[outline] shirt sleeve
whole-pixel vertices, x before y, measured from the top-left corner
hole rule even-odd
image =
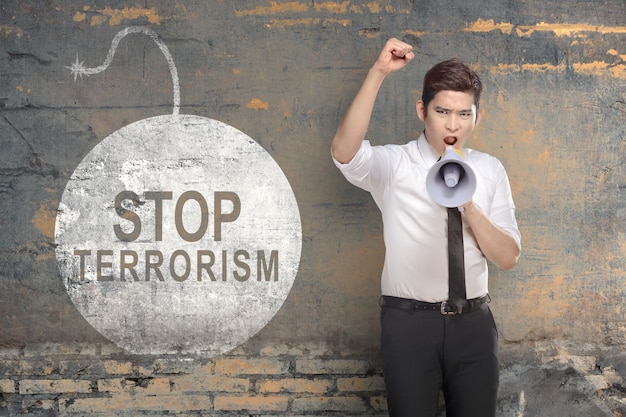
[[[384,183],[388,182],[392,171],[388,169],[392,164],[390,160],[391,154],[385,147],[381,146],[373,147],[369,141],[364,140],[357,152],[350,162],[343,164],[338,161],[333,157],[335,165],[349,182],[358,187],[370,192],[380,188]]]
[[[519,248],[521,249],[521,234],[518,228],[515,215],[515,208],[508,176],[505,169],[500,162],[498,164],[496,174],[496,190],[492,202],[489,216],[494,223],[507,232],[514,238]]]

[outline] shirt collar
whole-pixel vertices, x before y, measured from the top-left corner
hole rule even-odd
[[[437,153],[437,152],[429,143],[426,139],[423,132],[418,139],[417,143],[418,149],[424,160],[426,167],[429,168],[431,167],[440,159],[441,155]]]

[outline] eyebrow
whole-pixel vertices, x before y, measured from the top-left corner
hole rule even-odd
[[[437,106],[436,105],[435,110],[440,110],[449,112],[453,110],[450,109],[442,106]],[[458,111],[459,113],[472,112],[473,112],[473,109],[471,108],[467,108],[469,109],[462,109]]]

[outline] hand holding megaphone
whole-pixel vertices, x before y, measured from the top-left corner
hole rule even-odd
[[[426,178],[426,189],[431,198],[437,203],[445,207],[460,207],[471,199],[476,189],[477,183],[475,174],[469,165],[464,162],[462,152],[453,147],[447,146],[443,156],[429,171]]]

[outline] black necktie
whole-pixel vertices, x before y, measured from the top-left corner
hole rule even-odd
[[[462,222],[461,214],[457,208],[448,208],[448,245],[449,287],[449,297],[448,302],[454,306],[457,313],[461,312],[466,300],[464,257]]]

